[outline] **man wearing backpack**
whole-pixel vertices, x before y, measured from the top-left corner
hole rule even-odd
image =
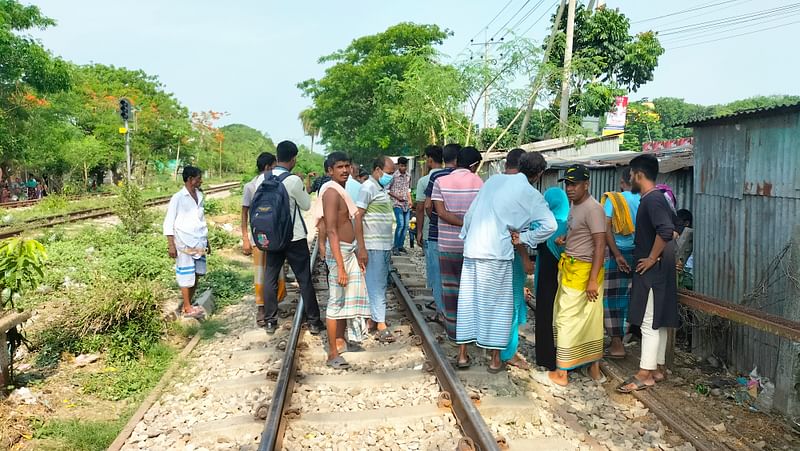
[[[290,173],[296,164],[297,147],[292,141],[281,141],[277,147],[277,164],[256,192],[250,210],[250,218],[256,245],[266,250],[266,266],[264,284],[265,320],[267,334],[273,334],[277,328],[278,298],[278,277],[285,260],[288,262],[300,287],[309,333],[316,335],[326,328],[320,319],[320,313],[311,274],[310,257],[307,240],[307,229],[301,213],[311,208],[311,197],[305,192],[303,181]],[[280,230],[275,230],[278,242],[270,242],[263,233],[258,233],[259,227],[264,227],[257,217],[259,213],[272,209],[276,209],[272,214],[278,223],[289,217],[292,225],[290,238],[281,236]],[[281,199],[264,191],[266,185],[276,179],[281,182],[288,197],[288,207],[274,199]],[[275,201],[274,205],[264,204],[270,200]],[[266,229],[270,228],[268,223]]]

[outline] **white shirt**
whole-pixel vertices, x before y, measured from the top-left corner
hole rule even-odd
[[[520,241],[531,248],[535,248],[538,244],[547,240],[557,230],[557,223],[544,198],[528,181],[524,174],[499,174],[491,177],[485,183],[472,203],[464,218],[460,238],[464,240],[464,256],[477,259],[514,260],[514,248],[511,241],[510,229],[520,232]]]
[[[283,182],[289,196],[289,205],[293,220],[294,228],[292,242],[297,241],[307,238],[307,233],[306,228],[303,221],[302,212],[310,210],[311,206],[311,197],[306,191],[302,180],[297,175],[289,175]],[[288,170],[280,166],[277,166],[271,172],[277,177]],[[261,174],[257,179],[256,188],[263,180],[265,175]]]
[[[262,173],[252,179],[251,181],[244,185],[242,199],[242,206],[249,208],[252,202],[253,197],[257,189],[261,182],[263,182],[264,177],[263,173]],[[248,234],[250,241],[251,245],[255,245],[255,242],[252,236],[252,231],[248,229]]]
[[[200,191],[196,189],[197,203],[186,188],[185,186],[180,191],[173,195],[169,203],[167,212],[163,224],[163,234],[166,236],[176,236],[179,241],[188,247],[205,247],[207,240],[208,231],[204,215],[204,194]]]

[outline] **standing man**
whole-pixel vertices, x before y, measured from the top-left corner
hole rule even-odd
[[[566,386],[568,382],[568,371],[590,364],[589,375],[594,381],[603,382],[603,377],[599,367],[599,361],[603,355],[603,266],[606,243],[606,222],[603,207],[589,194],[589,171],[584,165],[576,164],[569,167],[560,181],[565,181],[567,195],[573,206],[569,213],[565,252],[559,263],[559,286],[554,305],[554,327],[557,351],[556,359],[557,369],[548,373],[549,380],[560,386]]]
[[[320,313],[311,274],[310,257],[307,240],[307,231],[302,212],[310,210],[311,200],[309,194],[305,192],[303,180],[290,172],[295,167],[298,148],[292,141],[282,141],[277,146],[277,166],[271,171],[274,176],[281,178],[289,198],[289,207],[293,225],[292,241],[285,250],[277,252],[266,252],[266,266],[264,288],[266,330],[268,334],[272,334],[277,330],[278,296],[278,278],[283,265],[287,260],[300,287],[309,333],[316,335],[326,328],[320,319]]]
[[[348,349],[348,344],[345,338],[346,321],[352,319],[360,321],[369,316],[370,312],[363,275],[363,269],[359,264],[356,253],[357,242],[353,221],[358,210],[354,202],[346,192],[345,187],[349,171],[350,162],[348,156],[341,152],[333,152],[327,156],[325,164],[326,171],[331,178],[320,190],[321,200],[315,207],[315,218],[319,227],[321,240],[327,241],[326,260],[328,267],[329,299],[326,312],[328,343],[328,358],[326,364],[335,369],[346,369],[350,366],[340,354]]]
[[[184,187],[170,199],[167,212],[163,224],[163,233],[167,238],[169,256],[176,260],[176,279],[181,291],[183,302],[183,316],[197,318],[202,317],[204,313],[201,308],[192,306],[192,299],[196,290],[198,276],[205,275],[207,270],[206,255],[210,250],[207,237],[208,231],[204,215],[204,196],[200,188],[202,184],[202,174],[201,169],[187,165],[183,170]]]
[[[456,323],[457,319],[459,288],[462,273],[464,242],[460,236],[464,217],[484,183],[475,173],[482,158],[480,153],[475,147],[465,147],[458,152],[457,162],[458,168],[450,174],[435,180],[431,198],[439,218],[438,231],[438,245],[442,283],[442,293],[445,317],[445,327],[449,339],[457,342]],[[459,355],[456,363],[458,368],[467,369],[470,365],[466,344],[459,346]]]
[[[393,174],[392,179],[388,187],[388,193],[391,197],[393,201],[393,207],[396,223],[394,238],[393,252],[396,256],[400,253],[406,253],[404,246],[406,232],[409,224],[411,203],[410,176],[407,172],[408,166],[408,158],[399,156],[397,164],[397,171]]]
[[[505,369],[500,354],[518,334],[518,328],[520,324],[518,300],[522,295],[523,285],[516,286],[513,267],[515,260],[522,266],[522,261],[517,255],[523,251],[531,273],[532,269],[525,246],[535,247],[556,231],[556,222],[543,197],[532,185],[540,178],[546,168],[545,159],[537,152],[532,152],[521,156],[515,153],[513,163],[522,173],[495,175],[484,184],[465,216],[460,238],[464,239],[464,259],[458,295],[457,316],[457,343],[462,346],[475,341],[479,347],[491,350],[491,361],[487,371],[497,373]],[[504,359],[509,360],[515,357],[516,347]],[[439,181],[444,184],[449,178],[455,177],[456,173]],[[522,308],[526,307],[523,297]]]
[[[357,199],[361,186],[362,182],[358,178],[360,171],[360,166],[351,162],[350,170],[345,187],[347,193],[355,203]]]
[[[424,191],[425,198],[424,205],[424,211],[428,218],[428,233],[427,244],[425,248],[427,275],[432,278],[430,282],[438,316],[428,319],[440,322],[444,326],[444,314],[445,310],[442,291],[442,275],[439,263],[438,236],[438,215],[433,207],[433,202],[431,197],[435,182],[439,178],[450,174],[456,169],[458,153],[462,149],[459,144],[452,143],[444,146],[442,152],[443,168],[430,174],[427,186]]]
[[[391,183],[395,165],[389,157],[380,156],[373,161],[371,177],[362,184],[356,204],[358,211],[355,220],[355,231],[358,242],[358,261],[366,272],[366,285],[370,303],[371,315],[368,326],[368,330],[376,329],[376,338],[383,343],[395,342],[395,338],[385,324],[386,306],[386,295],[393,237],[392,233],[393,215],[392,202],[385,188]]]
[[[264,292],[263,281],[265,276],[266,262],[266,253],[256,247],[249,225],[249,211],[253,196],[264,179],[266,173],[270,171],[275,167],[276,159],[271,153],[263,152],[257,157],[257,168],[260,173],[244,186],[242,199],[241,222],[241,231],[243,239],[243,254],[247,256],[252,255],[254,274],[254,283],[255,303],[257,307],[257,314],[256,319],[258,327],[266,327],[264,300]],[[277,297],[279,302],[285,298],[286,294],[285,278],[281,270],[278,281]]]
[[[641,200],[636,219],[636,235],[634,241],[634,257],[636,265],[633,277],[629,312],[631,324],[641,326],[642,336],[640,370],[621,384],[616,390],[625,393],[648,388],[663,380],[666,374],[664,368],[669,328],[679,327],[679,320],[677,302],[677,290],[674,234],[676,230],[677,218],[671,206],[655,185],[659,169],[658,159],[651,155],[640,155],[630,161],[632,192],[641,194]]]
[[[640,201],[640,195],[631,193],[630,168],[625,168],[622,173],[620,184],[620,192],[609,192],[604,194],[601,202],[604,207],[606,218],[606,238],[608,251],[605,260],[604,311],[604,324],[606,332],[611,339],[611,345],[604,355],[608,358],[619,359],[625,358],[625,349],[623,345],[624,330],[630,297],[631,269],[634,265],[633,256],[635,230],[634,224]]]
[[[434,302],[427,306],[437,313],[429,319],[434,321],[438,320],[442,322],[441,317],[443,309],[441,305],[441,284],[435,284],[439,270],[438,263],[438,253],[428,251],[428,239],[430,223],[425,208],[426,197],[425,192],[432,175],[440,171],[442,166],[442,148],[435,145],[431,145],[425,148],[426,159],[425,164],[428,170],[428,174],[420,178],[416,187],[416,202],[415,206],[417,222],[417,231],[416,236],[417,244],[422,248],[425,255],[426,263],[426,280],[428,288],[432,289]]]

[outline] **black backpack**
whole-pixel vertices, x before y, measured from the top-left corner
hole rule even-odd
[[[290,212],[290,199],[283,181],[291,175],[288,171],[276,177],[272,172],[265,174],[264,180],[257,189],[253,197],[249,211],[251,230],[256,245],[261,251],[276,252],[285,250],[292,241],[294,228],[294,218],[299,210],[296,204],[294,212]],[[301,215],[301,220],[305,230],[305,224]]]

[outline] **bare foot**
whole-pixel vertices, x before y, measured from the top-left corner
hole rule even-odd
[[[567,372],[562,370],[552,371],[548,372],[548,376],[552,382],[560,386],[564,387],[568,385]]]

